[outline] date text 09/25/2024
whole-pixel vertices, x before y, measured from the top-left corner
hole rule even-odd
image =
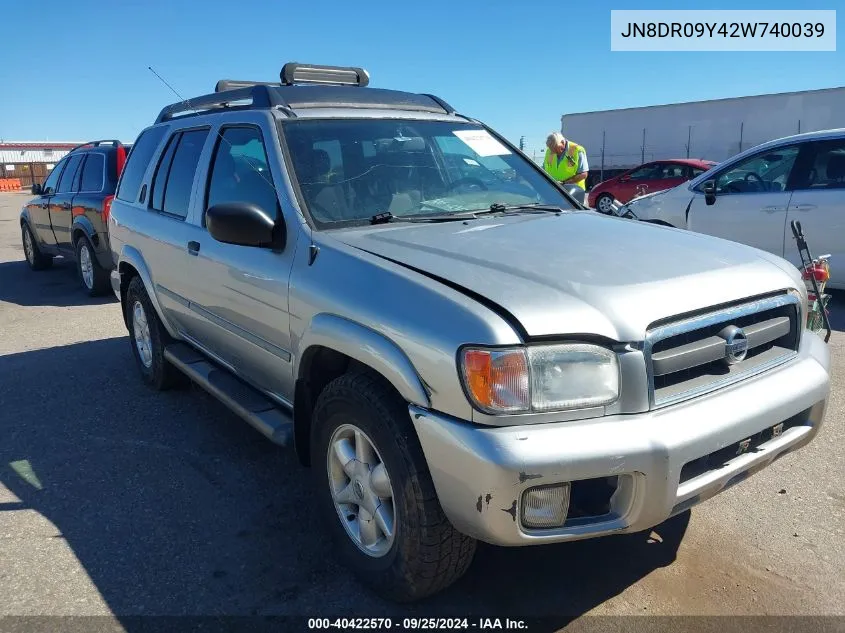
[[[441,630],[445,629],[468,630],[524,630],[528,628],[524,620],[505,618],[420,618],[415,617],[396,620],[384,618],[308,618],[308,630],[346,630],[369,629],[376,630],[380,629],[413,630]]]

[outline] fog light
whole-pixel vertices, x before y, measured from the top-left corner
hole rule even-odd
[[[522,502],[522,524],[529,528],[552,528],[562,526],[566,519],[569,506],[570,492],[570,487],[569,483],[530,488],[523,493]]]

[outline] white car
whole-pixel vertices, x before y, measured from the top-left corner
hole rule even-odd
[[[814,256],[830,253],[831,279],[828,287],[845,288],[845,128],[803,134],[774,140],[745,151],[691,180],[672,189],[647,195],[631,201],[621,209],[620,215],[630,210],[638,219],[690,230],[746,244],[783,257],[797,266],[801,261],[789,225],[793,219],[800,220]]]

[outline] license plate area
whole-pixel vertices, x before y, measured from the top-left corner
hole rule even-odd
[[[734,459],[744,454],[757,452],[762,445],[780,436],[790,428],[806,425],[810,411],[809,409],[787,420],[765,428],[753,435],[723,448],[688,462],[682,468],[679,484],[682,484],[703,474],[723,468]]]

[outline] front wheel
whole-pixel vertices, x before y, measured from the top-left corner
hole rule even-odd
[[[597,198],[596,205],[596,210],[602,213],[607,214],[611,214],[613,211],[613,202],[614,198],[611,194],[603,193]]]
[[[351,373],[335,379],[319,395],[313,414],[312,463],[316,480],[318,500],[341,559],[365,584],[384,597],[400,601],[417,600],[446,588],[464,574],[471,563],[476,541],[456,531],[443,512],[405,403],[380,376],[369,373]]]

